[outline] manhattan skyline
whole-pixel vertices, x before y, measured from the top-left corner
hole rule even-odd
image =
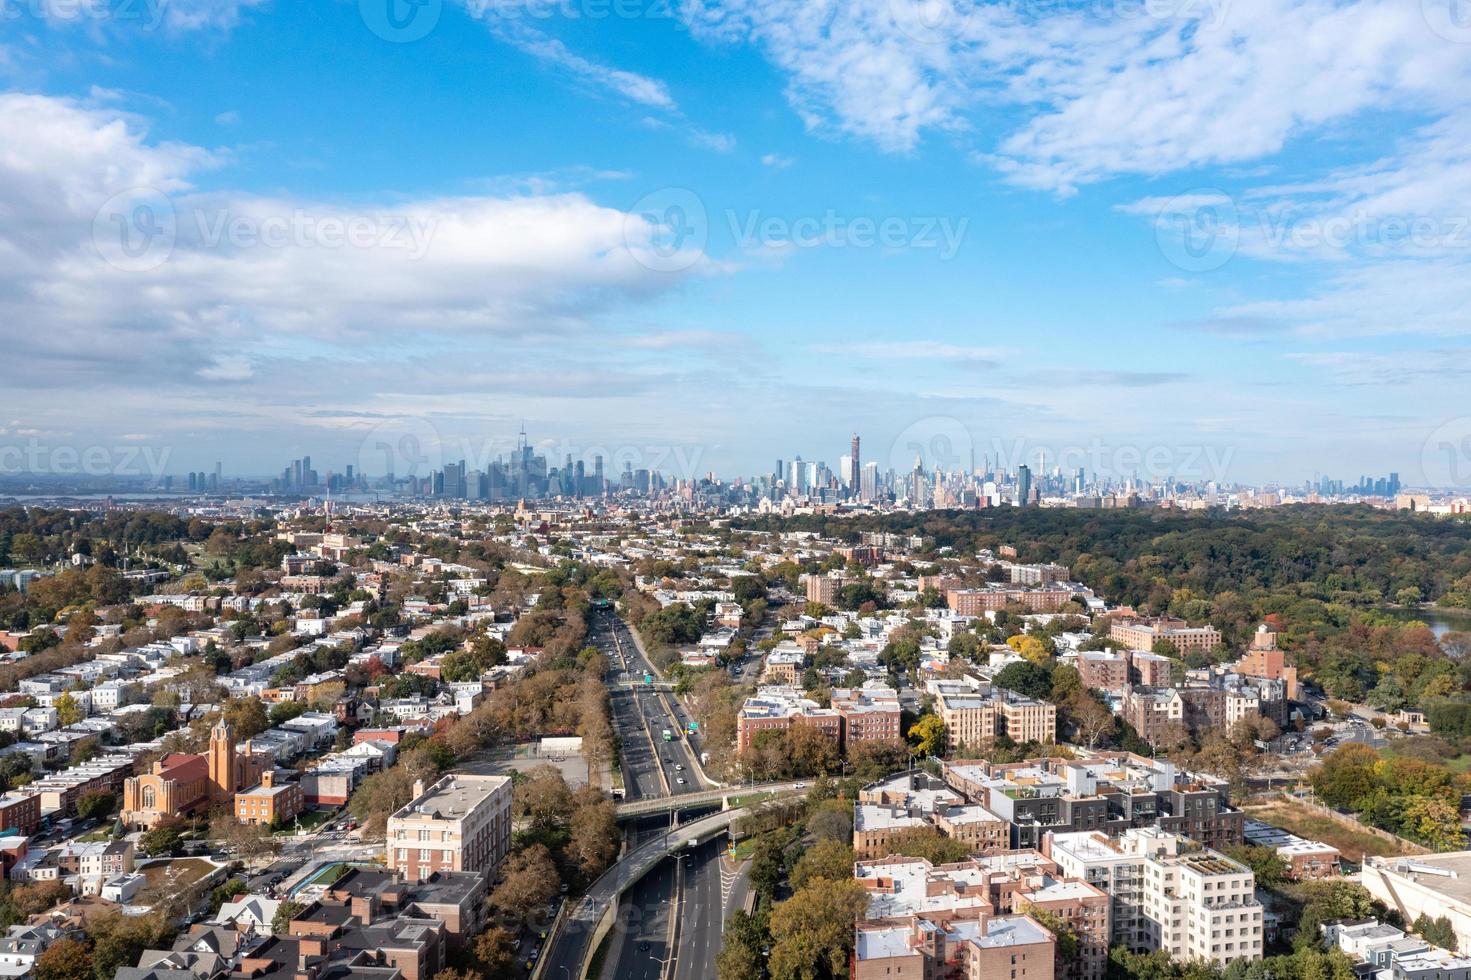
[[[1026,456],[1097,446],[1228,458],[1227,481],[1285,483],[1399,472],[1407,485],[1458,486],[1471,427],[1460,391],[1468,364],[1471,126],[1461,101],[1471,48],[1448,3],[1216,2],[1134,10],[1122,5],[1005,5],[867,0],[808,19],[799,3],[405,5],[389,20],[374,2],[288,5],[268,0],[156,0],[67,10],[44,2],[8,4],[0,55],[0,246],[6,394],[0,446],[166,448],[179,471],[229,459],[237,472],[268,474],[293,454],[351,461],[378,431],[432,429],[449,445],[513,440],[522,422],[569,447],[698,448],[696,471],[751,475],[771,468],[773,450],[837,462],[847,432],[860,430],[884,463],[911,432],[962,429],[978,457],[1023,442]]]

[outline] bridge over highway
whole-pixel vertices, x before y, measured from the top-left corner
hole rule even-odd
[[[539,966],[538,975],[553,980],[582,980],[589,959],[597,944],[611,929],[615,928],[620,895],[663,860],[691,845],[702,843],[723,832],[748,811],[736,807],[672,829],[630,851],[593,883],[586,895],[560,918]]]
[[[687,809],[716,805],[728,808],[730,800],[735,799],[745,802],[750,796],[764,794],[769,797],[800,795],[806,791],[806,784],[797,782],[778,782],[727,787],[716,789],[639,799],[618,804],[616,811],[618,819],[623,820]]]

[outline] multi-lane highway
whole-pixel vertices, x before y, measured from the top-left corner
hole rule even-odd
[[[663,859],[666,848],[683,838],[677,830],[671,837],[672,816],[659,816],[631,821],[626,827],[627,849],[623,861],[576,906],[547,954],[543,975],[554,980],[577,980],[594,925],[609,901],[620,901],[606,963],[608,975],[637,980],[670,980],[686,936],[713,933],[717,953],[722,921],[720,901],[704,908],[704,900],[683,905],[682,878],[688,873],[708,898],[706,865],[714,856],[713,875],[719,887],[718,846],[701,848],[694,857],[680,859],[699,868],[680,868],[676,859]],[[674,714],[674,700],[648,688],[614,689],[612,684],[630,679],[638,681],[651,669],[626,627],[616,616],[603,612],[589,617],[589,639],[608,658],[613,720],[620,739],[620,764],[627,801],[698,792],[704,788],[685,736],[688,719]],[[663,741],[663,730],[670,729],[672,741]]]

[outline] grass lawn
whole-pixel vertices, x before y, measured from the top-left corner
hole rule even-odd
[[[182,889],[192,884],[216,869],[216,864],[201,858],[172,858],[152,861],[135,869],[145,877],[149,889],[164,885],[174,889]]]
[[[1395,843],[1316,814],[1303,807],[1284,800],[1277,800],[1267,804],[1242,807],[1247,816],[1284,829],[1304,838],[1325,842],[1338,849],[1344,858],[1355,863],[1361,863],[1366,855],[1379,856],[1397,856],[1414,853]]]
[[[730,797],[729,804],[731,809],[752,805],[773,798],[775,794],[768,792],[760,792],[756,793]]]
[[[309,832],[315,830],[337,815],[337,811],[327,810],[317,810],[301,813],[299,820],[299,828]],[[289,823],[281,830],[276,832],[274,836],[294,836],[298,828],[298,824],[294,821]]]

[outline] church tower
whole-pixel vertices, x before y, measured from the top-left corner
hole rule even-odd
[[[211,798],[213,802],[232,801],[237,789],[237,770],[235,756],[235,741],[230,726],[222,719],[211,729],[208,757],[208,766]]]

